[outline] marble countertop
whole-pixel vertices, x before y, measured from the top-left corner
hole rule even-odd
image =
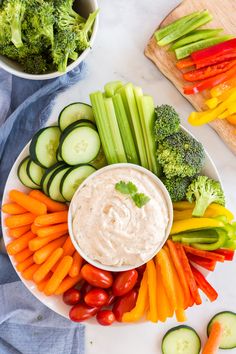
[[[195,128],[188,125],[187,118],[192,109],[191,105],[187,102],[175,88],[143,54],[144,48],[151,34],[166,14],[178,4],[179,0],[99,0],[100,22],[98,33],[93,50],[86,60],[87,72],[85,79],[59,96],[53,111],[53,115],[57,115],[65,104],[75,101],[88,101],[89,92],[102,89],[105,83],[112,80],[122,80],[126,82],[130,81],[142,87],[144,91],[154,97],[156,104],[167,103],[173,105],[180,114],[182,119],[182,124],[186,127],[202,142],[214,161],[221,176],[226,195],[228,207],[236,214],[236,195],[235,191],[236,171],[236,158],[227,148],[213,130],[207,126]],[[96,325],[86,325],[86,354],[128,354],[132,353],[141,354],[161,354],[161,340],[166,331],[170,328],[177,325],[176,319],[170,319],[165,323],[153,324],[149,323],[104,327]],[[194,327],[201,336],[203,342],[206,338],[206,327],[209,320],[215,313],[224,310],[236,310],[236,288],[233,282],[236,266],[235,262],[222,265],[218,265],[216,271],[209,276],[209,280],[219,292],[219,298],[214,304],[204,299],[203,304],[187,310],[187,324]]]

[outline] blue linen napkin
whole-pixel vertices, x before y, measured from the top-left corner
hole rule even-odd
[[[0,354],[84,354],[84,326],[70,321],[58,315],[46,307],[30,293],[19,279],[7,255],[0,248]],[[0,69],[0,185],[0,201],[1,201],[6,180],[10,170],[19,153],[35,132],[46,123],[51,111],[55,97],[60,92],[83,78],[84,74],[83,64],[67,74],[56,79],[43,81],[31,81],[15,77]]]

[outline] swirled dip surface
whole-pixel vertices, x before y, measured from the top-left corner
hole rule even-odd
[[[133,168],[128,168],[118,167],[111,170],[106,170],[99,174],[89,179],[88,181],[73,199],[71,208],[72,214],[74,238],[80,247],[88,257],[105,265],[115,266],[126,265],[132,265],[134,266],[146,261],[163,241],[168,222],[168,209],[162,192],[156,182],[150,177],[144,173]],[[122,194],[114,188],[119,181],[132,182],[136,185],[139,193],[143,193],[150,197],[150,201],[141,208],[137,207],[129,195]]]

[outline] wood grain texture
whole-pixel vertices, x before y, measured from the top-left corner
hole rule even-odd
[[[213,16],[213,20],[204,27],[213,28],[224,28],[224,33],[236,35],[236,0],[185,0],[169,14],[167,16],[158,27],[159,28],[168,24],[185,15],[198,10],[208,9]],[[176,67],[176,58],[174,52],[167,51],[166,47],[159,47],[156,42],[155,38],[152,36],[145,49],[145,55],[154,62],[154,63],[158,68],[176,87],[187,100],[193,105],[196,110],[200,111],[207,108],[204,103],[205,99],[209,97],[209,92],[205,91],[205,92],[193,95],[183,95],[183,87],[186,83],[182,76],[181,72]],[[229,147],[236,155],[236,127],[230,124],[225,120],[221,120],[217,119],[209,124],[218,134],[221,138]]]

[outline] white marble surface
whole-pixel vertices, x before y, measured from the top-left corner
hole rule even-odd
[[[186,121],[192,107],[175,88],[156,68],[143,54],[144,47],[156,26],[170,10],[178,4],[179,0],[99,0],[101,10],[99,31],[94,48],[87,60],[87,78],[59,96],[52,115],[56,117],[64,105],[74,101],[88,101],[88,94],[93,91],[101,89],[106,82],[113,80],[131,81],[138,85],[142,86],[145,92],[154,96],[156,104],[168,103],[173,105],[181,115],[183,124],[203,143],[213,159],[221,175],[227,199],[227,204],[236,215],[236,195],[235,191],[236,171],[236,158],[226,147],[212,129],[207,126],[196,128],[190,127]],[[86,332],[86,354],[128,354],[132,353],[141,354],[154,354],[161,353],[160,342],[166,330],[176,325],[176,321],[172,319],[163,324],[147,324],[113,326],[109,328],[100,326],[87,325]],[[206,300],[200,307],[195,307],[187,311],[188,320],[187,324],[194,327],[205,341],[206,325],[213,314],[222,310],[236,310],[236,292],[235,279],[236,263],[219,265],[214,273],[209,277],[210,281],[219,292],[219,300],[212,304]],[[236,354],[236,349],[229,352]]]

